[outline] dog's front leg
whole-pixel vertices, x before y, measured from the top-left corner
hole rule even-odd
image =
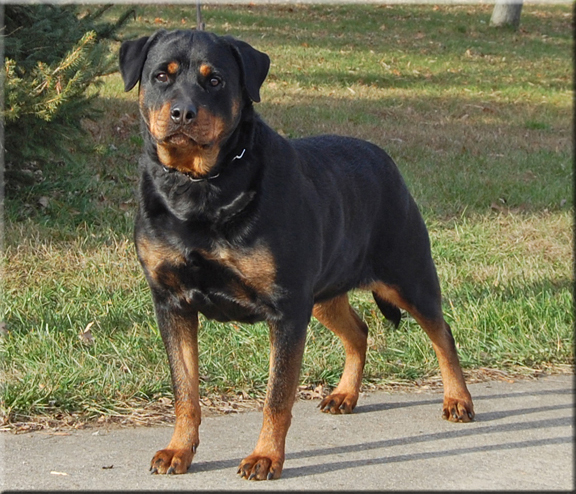
[[[156,314],[163,341],[167,352],[170,366],[175,402],[176,423],[171,441],[165,449],[157,451],[152,460],[150,469],[152,473],[166,474],[181,474],[186,472],[191,463],[199,442],[198,430],[201,420],[199,397],[198,350],[197,336],[198,326],[198,316],[196,312],[180,309],[170,309],[156,301]]]
[[[280,478],[285,457],[285,438],[292,419],[291,412],[296,392],[304,347],[306,334],[306,329],[310,316],[307,320],[293,321],[281,321],[270,323],[270,335],[271,345],[269,378],[266,397],[263,412],[263,425],[254,451],[240,463],[238,472],[241,476],[250,480],[268,480]]]

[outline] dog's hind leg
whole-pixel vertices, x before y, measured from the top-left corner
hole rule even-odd
[[[428,270],[429,276],[423,276],[425,270],[420,273],[422,276],[417,287],[413,286],[409,289],[378,282],[371,284],[370,289],[382,299],[386,300],[410,313],[424,330],[430,338],[438,360],[444,387],[443,417],[448,420],[456,422],[470,422],[474,416],[473,403],[465,382],[459,361],[453,336],[450,328],[444,319],[442,312],[440,290],[434,269]]]
[[[348,303],[348,295],[343,295],[315,305],[313,311],[314,317],[325,326],[336,334],[342,341],[345,351],[345,362],[343,374],[337,387],[331,394],[322,400],[320,407],[322,411],[334,414],[351,413],[357,402],[361,385],[366,355],[368,328]]]

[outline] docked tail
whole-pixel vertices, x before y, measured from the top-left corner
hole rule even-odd
[[[374,292],[371,292],[378,307],[384,316],[393,323],[396,328],[398,328],[401,318],[401,312],[399,308],[387,301],[381,298]]]

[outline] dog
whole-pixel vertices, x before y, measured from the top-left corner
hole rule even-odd
[[[441,293],[425,223],[393,160],[379,147],[361,139],[329,135],[289,140],[272,130],[253,109],[270,66],[270,57],[239,39],[196,30],[159,31],[148,37],[122,42],[119,56],[120,68],[126,92],[139,84],[139,103],[145,147],[140,161],[139,206],[134,232],[137,254],[151,290],[158,325],[168,356],[175,400],[176,425],[169,445],[153,455],[151,473],[181,474],[187,472],[199,443],[198,313],[221,322],[268,323],[271,343],[270,370],[260,434],[253,452],[240,463],[238,473],[249,480],[279,479],[285,459],[285,442],[297,388],[307,328],[312,315],[341,339],[345,350],[344,370],[338,386],[319,403],[322,411],[334,414],[351,413],[358,401],[366,355],[368,328],[349,304],[347,292],[354,289],[370,290],[383,315],[398,326],[402,310],[409,312],[429,336],[438,359],[444,386],[443,418],[464,423],[474,419],[473,403],[464,379],[451,331],[442,314]]]

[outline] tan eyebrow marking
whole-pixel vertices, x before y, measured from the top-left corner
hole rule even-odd
[[[177,73],[177,72],[179,68],[179,64],[176,62],[170,62],[167,67],[167,72],[172,75]]]
[[[199,69],[200,74],[204,76],[204,77],[208,77],[212,71],[212,69],[209,65],[205,64],[202,64]]]

